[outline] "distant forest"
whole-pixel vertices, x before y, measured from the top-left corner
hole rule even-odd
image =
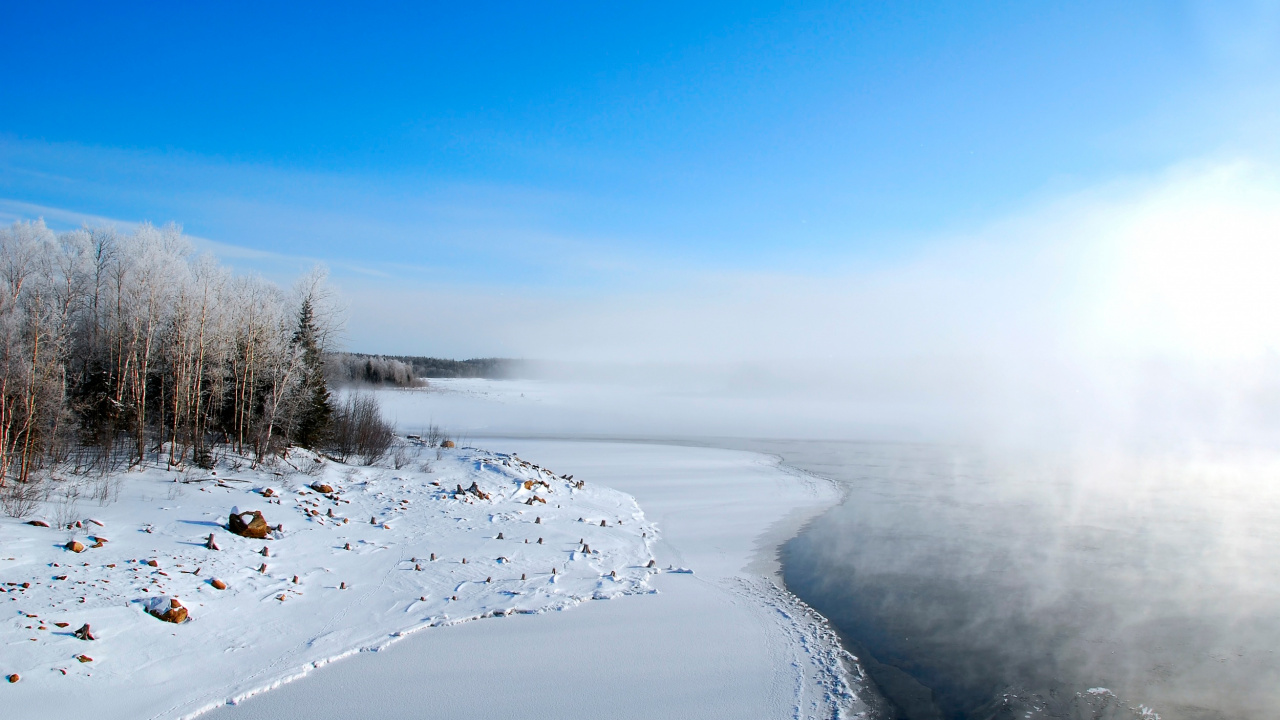
[[[518,376],[522,365],[521,361],[501,358],[479,358],[463,360],[456,360],[417,356],[391,356],[356,353],[332,353],[326,359],[326,371],[329,382],[338,385],[362,383],[403,387],[413,387],[421,385],[420,378],[466,378],[509,379]]]

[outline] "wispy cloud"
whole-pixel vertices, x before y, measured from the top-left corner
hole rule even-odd
[[[50,220],[78,224],[81,219],[180,222],[195,236],[213,239],[234,248],[253,248],[285,258],[318,258],[356,272],[395,275],[406,272],[440,281],[455,280],[485,282],[500,272],[508,284],[587,287],[635,281],[646,269],[670,261],[626,239],[568,229],[558,217],[588,201],[568,193],[468,180],[446,181],[404,173],[376,174],[295,169],[192,155],[91,147],[67,143],[48,143],[0,136],[0,197],[5,197],[10,217],[42,212]]]

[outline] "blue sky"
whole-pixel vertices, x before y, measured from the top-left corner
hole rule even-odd
[[[593,297],[622,288],[689,282],[690,274],[782,272],[809,277],[903,261],[942,238],[970,231],[1054,198],[1208,157],[1273,157],[1280,63],[1277,3],[1140,2],[830,3],[332,4],[162,3],[133,5],[7,2],[0,12],[0,213],[74,225],[84,217],[180,223],[242,267],[268,266],[271,257],[319,259],[344,272],[386,277],[411,289],[416,283]]]

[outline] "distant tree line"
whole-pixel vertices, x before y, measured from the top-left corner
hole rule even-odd
[[[335,353],[328,358],[330,380],[336,384],[361,383],[407,387],[417,386],[420,378],[469,378],[508,379],[518,376],[522,368],[522,361],[499,358],[480,358],[464,360],[456,360],[416,356],[390,356],[355,353]]]
[[[87,228],[56,234],[38,220],[0,229],[0,487],[32,483],[57,468],[80,471],[151,458],[178,465],[190,462],[207,465],[217,444],[261,459],[293,444],[320,449],[336,445],[335,418],[363,433],[391,434],[385,423],[371,431],[367,404],[335,408],[329,394],[325,365],[340,326],[321,271],[313,271],[288,292],[255,276],[235,276],[207,255],[197,255],[178,227],[143,225],[125,234],[109,228]]]
[[[332,353],[326,359],[326,371],[329,382],[334,385],[365,384],[379,386],[386,385],[398,387],[416,387],[425,386],[426,382],[415,371],[414,367],[397,359],[374,355],[339,353]]]

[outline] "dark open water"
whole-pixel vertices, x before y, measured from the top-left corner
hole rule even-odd
[[[848,493],[843,503],[817,519],[783,548],[784,579],[790,589],[834,622],[901,718],[1163,718],[1167,720],[1262,720],[1280,717],[1280,474],[1275,463],[1252,456],[1219,455],[999,457],[973,450],[938,446],[814,442],[750,442],[737,446],[779,455],[790,466],[837,481]]]

